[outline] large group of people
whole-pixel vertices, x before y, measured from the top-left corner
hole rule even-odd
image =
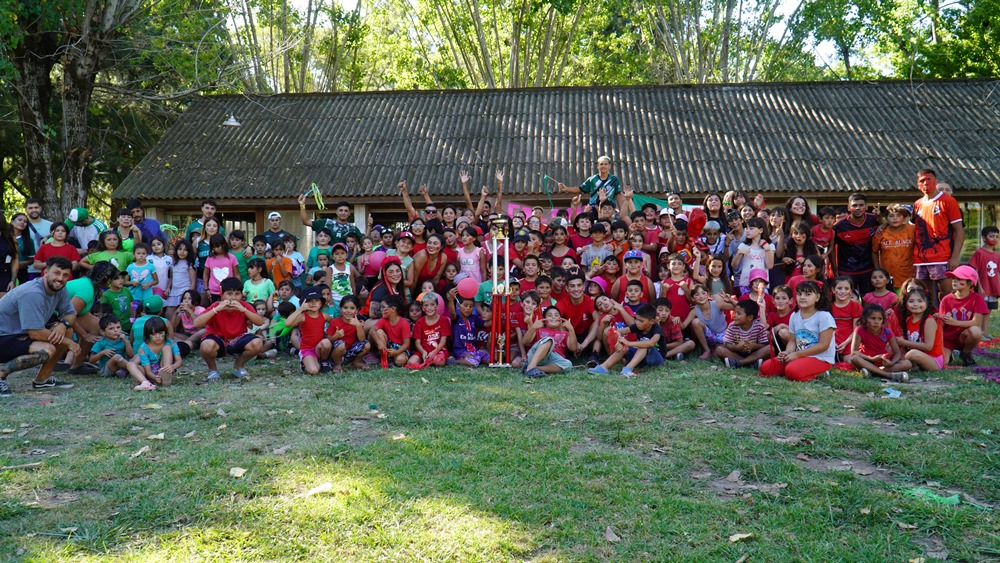
[[[484,186],[473,204],[468,172],[458,174],[466,206],[436,205],[423,185],[412,198],[405,181],[398,186],[409,220],[398,227],[355,223],[350,202],[336,202],[334,217],[313,217],[303,195],[298,219],[313,232],[311,248],[282,228],[282,214],[270,212],[266,231],[249,239],[242,230],[226,233],[213,200],[204,200],[199,218],[169,238],[156,220],[146,218],[140,200],[130,200],[109,227],[83,209],[74,209],[62,223],[46,221],[37,200],[0,224],[0,396],[10,396],[9,374],[39,365],[33,388],[71,387],[53,374],[58,371],[132,379],[137,391],[170,384],[189,353],[197,352],[206,363],[208,381],[221,380],[218,358],[233,356],[232,376],[245,379],[249,361],[293,353],[306,374],[395,367],[478,366],[490,362],[495,278],[503,281],[510,333],[500,357],[532,379],[583,365],[592,373],[631,376],[648,367],[692,357],[800,381],[812,380],[842,360],[866,375],[907,382],[911,370],[939,371],[950,363],[973,364],[972,350],[988,335],[989,313],[997,308],[1000,230],[984,228],[981,246],[966,265],[959,262],[965,237],[960,206],[931,169],[918,171],[916,183],[923,195],[914,202],[873,209],[862,192],[849,195],[845,207],[812,209],[801,195],[775,205],[741,190],[706,194],[699,205],[686,205],[680,193],[669,193],[664,204],[643,202],[611,172],[611,159],[600,157],[595,174],[576,186],[557,183],[560,192],[573,196],[570,208],[503,214],[503,174],[496,172],[496,193]]]

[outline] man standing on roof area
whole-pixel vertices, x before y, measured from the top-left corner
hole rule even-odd
[[[282,229],[281,225],[282,217],[279,212],[273,211],[268,214],[269,229],[261,234],[265,237],[267,244],[273,248],[279,244],[283,244],[283,237],[292,234]]]
[[[28,218],[28,225],[27,229],[34,243],[33,248],[37,251],[45,242],[48,237],[52,222],[42,218],[42,207],[40,203],[37,199],[27,199],[25,206],[25,212]],[[29,265],[27,270],[30,280],[38,277],[40,273],[33,265]]]
[[[338,243],[346,243],[346,238],[349,233],[354,232],[360,241],[362,237],[360,229],[349,220],[353,211],[351,204],[346,201],[341,201],[336,204],[336,219],[324,218],[311,219],[306,208],[306,195],[301,195],[298,199],[300,210],[300,218],[303,225],[310,227],[315,232],[324,227],[330,230],[332,237],[331,244]]]
[[[621,183],[618,177],[610,173],[611,167],[611,159],[607,156],[600,156],[597,161],[598,173],[585,180],[579,187],[570,187],[561,182],[557,183],[559,193],[579,194],[583,193],[590,194],[589,201],[584,211],[588,212],[599,204],[600,192],[604,192],[607,200],[617,202],[618,197],[621,193]]]
[[[914,250],[914,262],[917,279],[931,281],[931,297],[936,304],[939,295],[951,293],[951,280],[946,276],[946,272],[953,270],[959,265],[961,251],[965,241],[964,225],[960,208],[956,200],[940,188],[934,171],[930,169],[921,169],[917,176],[917,187],[924,195],[914,203],[913,222],[916,227]]]
[[[136,198],[127,200],[125,207],[131,211],[134,225],[139,228],[142,235],[142,240],[149,243],[156,237],[166,238],[162,231],[160,223],[157,220],[146,218],[142,202]]]

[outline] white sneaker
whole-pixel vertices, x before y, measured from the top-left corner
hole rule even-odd
[[[271,349],[266,351],[263,355],[266,359],[272,359],[276,358],[278,354],[278,350],[273,348]]]

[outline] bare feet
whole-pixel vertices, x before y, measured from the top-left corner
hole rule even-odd
[[[699,357],[700,360],[708,360],[712,357],[712,353],[709,351],[707,351],[702,354]]]
[[[133,389],[137,391],[148,391],[157,389],[156,385],[155,385],[148,381],[144,381],[142,384],[136,385]]]

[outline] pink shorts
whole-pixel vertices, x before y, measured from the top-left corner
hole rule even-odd
[[[944,355],[939,355],[941,356],[933,357],[933,358],[936,362],[938,365],[940,369],[944,369],[945,365],[945,359]]]
[[[300,361],[307,357],[313,357],[318,359],[318,354],[315,348],[308,349],[300,349],[299,353]]]

